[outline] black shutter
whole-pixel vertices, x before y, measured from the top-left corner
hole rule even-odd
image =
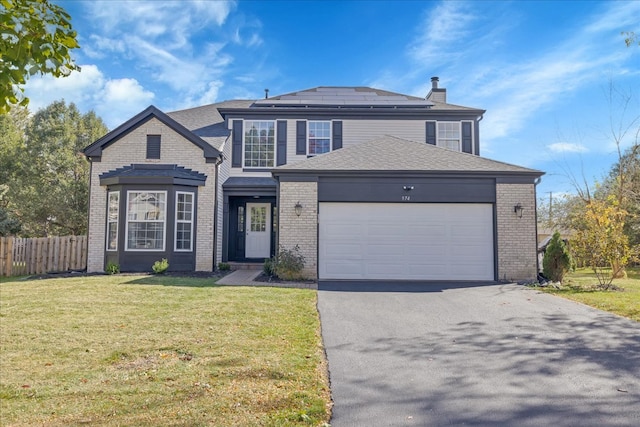
[[[462,122],[462,151],[468,153],[472,153],[472,131],[471,122]]]
[[[232,120],[232,167],[242,167],[242,156],[243,124],[242,120]]]
[[[276,166],[280,166],[286,164],[286,160],[287,136],[287,121],[277,121],[277,159]]]
[[[332,131],[332,150],[334,150],[342,148],[343,143],[342,132],[342,121],[333,121],[332,126],[333,130]]]
[[[296,121],[296,155],[307,155],[306,144],[306,121]]]
[[[146,158],[149,159],[161,159],[161,135],[147,135]]]
[[[436,122],[428,121],[426,123],[426,143],[433,145],[436,145]]]

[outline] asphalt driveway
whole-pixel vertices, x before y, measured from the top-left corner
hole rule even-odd
[[[451,285],[361,286],[352,291],[334,291],[321,287],[318,297],[324,343],[328,357],[332,395],[334,403],[331,427],[354,426],[443,426],[454,425],[477,426],[640,426],[640,324],[572,302],[517,285]]]

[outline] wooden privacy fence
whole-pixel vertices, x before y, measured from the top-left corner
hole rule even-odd
[[[62,272],[72,270],[85,270],[87,263],[87,236],[64,236],[65,237],[29,238],[0,237],[0,276],[11,276],[40,274],[54,272]]]

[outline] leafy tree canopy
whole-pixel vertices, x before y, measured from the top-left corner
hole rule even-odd
[[[80,69],[74,62],[70,55],[71,50],[79,47],[77,40],[77,33],[73,30],[70,22],[71,18],[62,7],[53,4],[48,0],[0,0],[0,96],[0,114],[6,113],[15,105],[27,106],[29,100],[24,95],[23,86],[29,77],[36,74],[49,74],[57,77],[68,76],[72,71]]]
[[[89,165],[82,153],[82,149],[107,133],[107,127],[93,111],[82,115],[73,103],[68,105],[63,101],[56,101],[28,118],[24,127],[18,127],[11,117],[20,115],[21,107],[14,109],[4,118],[0,115],[0,176],[6,180],[9,190],[6,195],[6,207],[22,224],[21,236],[38,237],[50,235],[86,234],[88,202]]]

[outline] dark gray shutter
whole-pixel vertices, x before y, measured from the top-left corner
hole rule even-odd
[[[471,122],[462,122],[462,151],[468,153],[472,153],[472,131]]]
[[[242,156],[243,124],[242,120],[232,120],[232,167],[242,167]]]
[[[149,159],[161,159],[160,153],[161,147],[161,135],[147,135],[146,158]]]
[[[437,141],[436,132],[436,122],[428,121],[426,123],[426,143],[434,145],[436,145],[436,139]]]
[[[342,136],[342,121],[333,121],[332,126],[333,130],[332,131],[332,150],[334,150],[342,148],[343,143]]]
[[[296,121],[296,155],[306,155],[307,152],[306,147],[306,121]]]
[[[277,121],[277,159],[276,166],[280,166],[286,164],[286,159],[287,137],[287,121]]]

